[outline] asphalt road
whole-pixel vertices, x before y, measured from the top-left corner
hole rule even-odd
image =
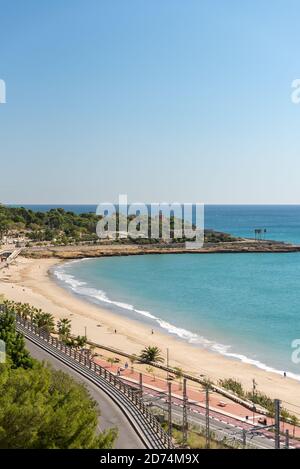
[[[101,413],[98,426],[99,430],[102,430],[113,427],[117,427],[119,431],[119,435],[115,445],[115,449],[135,449],[146,448],[128,421],[123,413],[115,403],[100,389],[95,385],[61,362],[54,357],[25,338],[27,348],[33,357],[41,361],[47,361],[56,369],[66,372],[79,382],[83,382],[87,387],[92,398],[98,403]]]

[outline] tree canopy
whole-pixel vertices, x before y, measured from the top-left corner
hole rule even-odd
[[[11,231],[26,231],[28,237],[35,241],[51,241],[56,238],[62,241],[71,238],[75,240],[96,239],[96,227],[99,217],[94,213],[77,214],[70,211],[66,211],[62,208],[54,208],[44,212],[35,211],[21,207],[10,207],[0,204],[0,239],[4,235]]]
[[[3,236],[14,231],[18,233],[23,231],[31,242],[50,242],[54,244],[64,244],[82,242],[95,242],[98,238],[96,232],[96,226],[101,217],[93,212],[79,214],[60,208],[53,208],[45,212],[35,211],[22,207],[11,207],[0,204],[0,241]],[[174,242],[182,242],[186,239],[182,235],[174,233],[176,219],[173,213],[168,217],[159,217],[160,222],[160,227],[159,231],[169,233]],[[148,233],[144,233],[146,237],[129,238],[125,241],[140,244],[156,243],[160,241],[160,235],[156,238],[152,237],[147,237],[150,233],[151,229],[151,224],[155,218],[145,215],[139,217],[148,225]],[[237,239],[228,234],[205,229],[205,242],[210,242],[214,243],[235,241]],[[132,221],[136,215],[130,214],[127,218],[127,222]],[[119,216],[116,217],[116,231],[119,231]],[[140,221],[138,224],[138,232],[141,227]],[[189,229],[194,226],[190,223]],[[185,220],[185,224],[189,221]]]
[[[96,402],[91,399],[85,387],[77,383],[66,374],[52,369],[36,362],[32,369],[25,369],[21,367],[14,369],[8,364],[0,364],[0,448],[29,448],[50,449],[54,448],[67,449],[75,448],[79,449],[86,448],[112,448],[116,435],[116,430],[110,430],[96,434],[98,414]]]
[[[6,348],[6,353],[10,358],[12,367],[17,368],[17,367],[30,368],[33,366],[33,361],[25,347],[25,342],[23,336],[17,332],[16,332],[14,315],[7,310],[0,313],[0,339],[4,341]]]
[[[142,351],[140,355],[140,359],[146,362],[163,362],[164,360],[161,355],[161,350],[156,346],[146,346]]]
[[[50,448],[58,448],[63,449],[74,448],[83,449],[112,448],[117,435],[117,429],[110,429],[104,432],[97,432],[99,411],[97,404],[90,396],[85,386],[76,382],[67,374],[53,369],[48,365],[40,363],[32,358],[26,349],[24,339],[15,329],[15,318],[11,311],[8,310],[0,313],[0,337],[6,344],[7,359],[5,363],[0,363],[0,448]]]

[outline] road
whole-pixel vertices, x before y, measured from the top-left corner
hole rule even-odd
[[[51,355],[27,339],[25,339],[27,348],[33,357],[40,361],[47,361],[56,369],[66,372],[78,381],[84,383],[88,389],[90,394],[98,404],[101,411],[101,415],[99,421],[99,430],[103,430],[112,427],[117,427],[119,430],[119,435],[115,445],[115,449],[135,449],[146,448],[118,406],[100,389],[95,385]]]

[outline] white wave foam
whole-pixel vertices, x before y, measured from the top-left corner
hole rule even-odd
[[[279,370],[265,364],[257,360],[253,359],[250,358],[244,355],[230,352],[219,352],[223,355],[227,357],[237,359],[244,363],[254,366],[263,370],[269,372],[275,373],[281,375],[282,377],[285,371],[286,370]],[[300,381],[300,375],[290,372],[286,372],[286,376],[295,380]]]
[[[55,271],[54,269],[54,274],[58,279],[59,280],[66,283],[71,286],[74,290],[78,287],[85,285],[86,283],[78,280],[73,276],[65,273],[62,269],[56,269]]]
[[[152,314],[147,311],[146,311],[135,309],[135,312],[151,319],[157,320],[158,318]]]
[[[177,335],[181,338],[190,341],[193,339],[198,339],[199,337],[197,334],[193,333],[182,328],[177,327],[161,319],[157,318],[156,319],[158,323],[162,328],[167,330],[169,333]]]
[[[166,330],[170,334],[175,335],[193,345],[197,345],[218,353],[229,358],[236,359],[246,364],[252,365],[265,371],[283,375],[284,370],[278,370],[263,363],[257,360],[253,359],[241,354],[230,352],[231,346],[218,343],[209,340],[197,334],[182,328],[176,326],[158,317],[147,311],[135,309],[133,305],[109,299],[104,291],[84,286],[88,283],[77,280],[73,275],[65,273],[64,266],[57,267],[53,271],[55,277],[61,282],[69,286],[75,293],[88,298],[92,301],[98,301],[107,303],[122,309],[128,310],[148,318],[156,322],[161,328]],[[287,377],[300,381],[300,375],[290,372],[286,372]],[[77,260],[68,262],[67,266],[75,262],[81,262],[84,260]]]

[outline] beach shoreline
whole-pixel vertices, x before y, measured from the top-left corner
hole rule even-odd
[[[186,372],[198,377],[207,377],[217,383],[219,379],[230,378],[237,378],[247,390],[251,390],[253,378],[257,383],[257,389],[271,397],[281,399],[284,406],[292,412],[296,412],[295,406],[300,406],[300,382],[290,378],[285,378],[277,373],[263,370],[234,358],[230,358],[217,353],[186,342],[158,329],[152,334],[151,327],[137,320],[123,316],[115,312],[82,299],[58,284],[53,278],[52,269],[64,261],[57,259],[31,259],[19,257],[14,264],[0,272],[0,294],[4,294],[7,299],[28,303],[54,315],[55,319],[66,317],[72,320],[72,333],[76,335],[84,335],[86,330],[88,339],[97,344],[118,349],[127,353],[138,355],[143,347],[149,345],[157,345],[162,351],[162,355],[166,357],[166,349],[169,348],[170,366],[182,368]]]

